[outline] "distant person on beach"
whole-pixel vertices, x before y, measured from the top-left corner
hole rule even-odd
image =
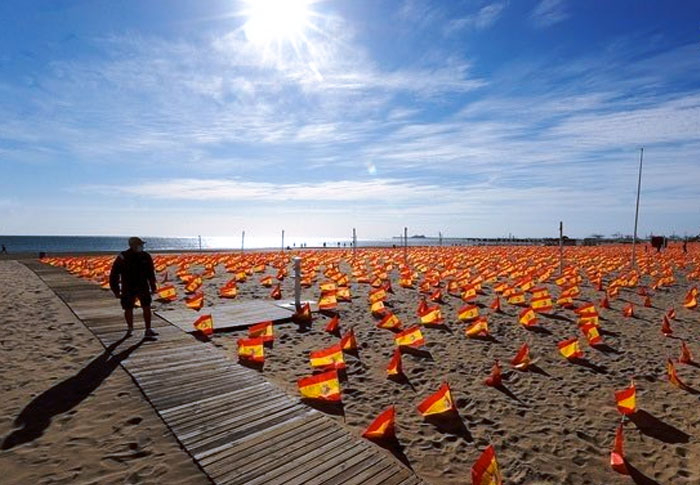
[[[149,253],[143,250],[145,242],[136,236],[128,239],[129,249],[120,253],[114,261],[110,274],[110,287],[116,298],[120,299],[128,329],[129,336],[133,331],[133,311],[137,297],[142,307],[145,326],[145,336],[152,339],[158,334],[151,329],[151,294],[156,292],[156,281],[153,260]]]
[[[8,253],[5,244],[3,244],[1,245],[0,254],[6,254]]]

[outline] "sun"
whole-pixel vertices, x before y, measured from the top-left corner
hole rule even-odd
[[[305,39],[305,32],[311,24],[310,20],[312,15],[311,5],[314,0],[245,0],[246,9],[242,12],[247,20],[243,26],[243,30],[248,41],[263,46],[267,46],[271,44],[282,44],[287,42],[295,44]]]

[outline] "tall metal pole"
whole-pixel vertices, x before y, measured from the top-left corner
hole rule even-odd
[[[404,261],[407,265],[407,236],[407,227],[404,227]]]
[[[200,253],[202,250],[202,248],[201,235],[198,236],[199,248]]]
[[[443,233],[439,232],[439,245],[441,248],[442,244],[442,234]]]
[[[296,255],[293,259],[293,265],[295,281],[294,292],[295,308],[298,312],[301,308],[301,258]]]
[[[353,260],[354,262],[356,255],[357,240],[356,235],[356,230],[357,229],[353,228],[352,242]]]
[[[563,274],[563,221],[560,221],[559,230],[559,253],[560,258],[559,265],[559,275]]]
[[[638,182],[636,204],[635,216],[634,229],[633,241],[632,254],[632,268],[636,267],[636,250],[637,232],[638,224],[639,206],[641,186],[642,171],[643,157],[643,146],[640,150],[640,158],[639,165]]]
[[[281,250],[284,251],[284,240],[285,232],[286,231],[282,230],[281,235]]]
[[[244,250],[244,246],[245,232],[243,229],[242,234],[241,247],[241,251],[243,254]]]

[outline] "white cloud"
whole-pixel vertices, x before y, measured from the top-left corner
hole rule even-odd
[[[475,13],[467,16],[451,20],[447,25],[444,32],[449,35],[457,31],[467,28],[472,28],[478,30],[482,30],[491,27],[498,19],[506,6],[505,2],[495,2],[484,6]]]
[[[548,27],[554,25],[563,21],[569,17],[564,5],[564,0],[541,0],[532,12],[531,17],[534,25],[538,27]]]

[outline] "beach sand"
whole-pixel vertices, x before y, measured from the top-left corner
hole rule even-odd
[[[699,313],[681,308],[688,284],[682,277],[673,288],[654,292],[652,308],[642,308],[642,297],[633,290],[623,289],[610,310],[600,310],[605,346],[599,351],[587,345],[577,326],[574,312],[560,308],[540,317],[540,331],[528,331],[517,324],[517,314],[522,308],[502,303],[503,313],[494,314],[487,308],[494,295],[489,286],[477,300],[481,313],[489,316],[489,327],[495,341],[467,339],[455,313],[464,304],[458,297],[446,296],[442,309],[446,325],[442,328],[423,328],[428,353],[420,355],[403,354],[403,367],[408,381],[400,384],[386,378],[385,369],[394,349],[392,332],[376,328],[376,319],[369,314],[368,284],[351,284],[353,303],[339,303],[341,331],[354,328],[359,345],[358,357],[347,356],[347,379],[342,384],[344,415],[335,417],[358,435],[387,406],[396,404],[398,440],[402,448],[393,452],[431,484],[470,484],[470,468],[486,445],[493,443],[506,484],[587,484],[632,483],[631,478],[616,474],[609,466],[610,451],[619,417],[612,391],[626,388],[632,376],[636,378],[638,414],[625,425],[625,451],[636,483],[689,484],[700,483],[700,397],[671,386],[666,379],[665,364],[667,356],[678,357],[681,337],[700,360]],[[338,338],[322,331],[329,318],[318,315],[309,332],[300,332],[295,324],[278,324],[273,348],[267,350],[263,374],[293,395],[298,395],[296,379],[311,374],[308,353],[336,343]],[[461,420],[432,423],[420,416],[415,406],[438,388],[443,380],[450,384]],[[391,277],[395,293],[386,300],[405,327],[419,323],[415,312],[420,298],[417,289],[400,289],[396,272]],[[579,337],[587,365],[571,364],[560,355],[556,343],[569,337]],[[514,372],[508,364],[524,341],[528,343],[537,366],[537,372]],[[267,298],[270,290],[259,286],[257,275],[239,286],[241,299]],[[502,391],[483,384],[496,358],[500,359],[506,375]],[[204,282],[207,305],[222,304],[215,290],[232,275],[224,273]],[[236,341],[245,331],[216,334],[213,343],[226,349],[232,360],[236,358]],[[679,317],[673,321],[674,338],[665,338],[659,331],[664,311],[674,305]],[[700,390],[700,367],[676,364],[683,381]],[[601,294],[585,283],[576,302],[600,300]],[[629,300],[635,303],[636,318],[624,318],[620,310]],[[319,299],[318,285],[303,290],[302,298]],[[293,296],[293,279],[287,278],[282,285],[285,298]],[[553,285],[547,285],[554,296],[560,291]]]
[[[17,261],[0,261],[0,314],[2,318],[2,334],[0,338],[0,382],[2,386],[2,399],[0,403],[0,467],[2,484],[65,484],[144,483],[203,484],[209,482],[189,456],[182,449],[127,374],[118,366],[111,368],[104,363],[104,348],[47,286],[32,272]]]

